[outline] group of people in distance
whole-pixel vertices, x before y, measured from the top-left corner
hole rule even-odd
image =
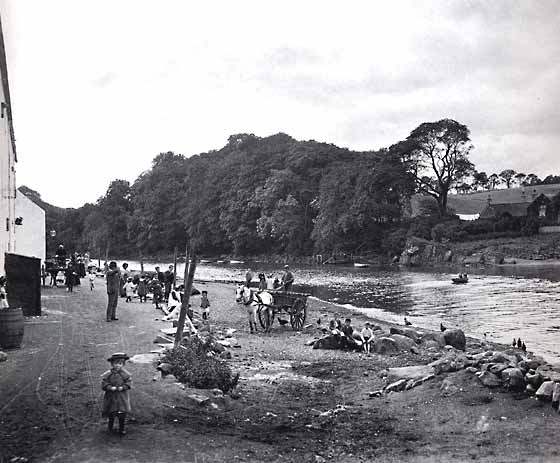
[[[284,265],[284,271],[280,278],[276,277],[271,284],[264,272],[259,273],[258,276],[259,281],[258,284],[258,290],[263,291],[269,289],[278,290],[291,291],[294,280],[294,276],[290,269],[289,265]],[[247,287],[251,287],[252,281],[254,276],[250,267],[246,272],[245,279],[245,283]]]
[[[340,320],[339,315],[335,313],[335,317],[329,323],[328,329],[323,329],[327,336],[334,340],[334,347],[337,348],[347,350],[362,350],[369,354],[374,341],[373,328],[370,322],[365,322],[364,327],[359,331],[355,330],[351,323],[352,323],[351,318],[346,318],[344,323]],[[316,323],[321,324],[320,318]]]

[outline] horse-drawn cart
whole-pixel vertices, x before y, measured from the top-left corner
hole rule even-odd
[[[301,330],[304,326],[307,313],[307,299],[310,294],[284,291],[266,290],[273,296],[273,305],[261,306],[258,311],[259,322],[265,331],[269,331],[274,321],[276,315],[284,313],[289,315],[292,328],[297,331]]]

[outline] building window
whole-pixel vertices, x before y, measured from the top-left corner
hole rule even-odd
[[[546,205],[540,205],[539,208],[539,217],[546,217]]]

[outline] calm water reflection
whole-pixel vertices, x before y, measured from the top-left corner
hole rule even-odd
[[[539,267],[510,266],[469,271],[469,283],[464,285],[452,285],[449,270],[403,270],[396,267],[357,269],[350,267],[331,266],[313,267],[294,267],[296,283],[294,290],[308,292],[317,298],[347,306],[376,318],[402,323],[405,314],[416,326],[438,330],[441,322],[448,326],[460,327],[468,334],[482,338],[486,332],[489,340],[507,343],[518,337],[525,341],[529,349],[537,352],[553,362],[560,362],[560,266],[544,265]],[[248,265],[219,265],[201,264],[197,269],[197,278],[212,280],[243,280]],[[263,270],[269,275],[280,275],[281,269],[277,266],[250,264],[254,272]],[[138,263],[131,263],[132,268],[139,268]],[[161,263],[161,268],[166,268],[168,263]],[[147,269],[152,270],[154,265],[146,265]],[[184,267],[180,266],[178,270],[181,275]]]

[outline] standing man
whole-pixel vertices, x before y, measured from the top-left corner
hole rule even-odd
[[[164,297],[166,302],[168,301],[171,290],[174,280],[174,267],[173,265],[169,265],[169,269],[165,272],[164,277]]]
[[[165,277],[164,273],[160,271],[160,267],[156,265],[155,269],[156,277],[162,285],[163,287],[165,282]]]
[[[115,261],[110,261],[109,268],[106,274],[106,282],[108,298],[108,303],[106,317],[106,321],[109,322],[113,320],[119,320],[116,316],[116,308],[117,306],[120,288],[120,271]]]
[[[253,274],[251,269],[250,267],[247,271],[245,276],[246,286],[249,287],[251,286],[251,282],[253,278]]]
[[[282,289],[285,291],[290,291],[294,280],[294,276],[293,275],[289,269],[289,265],[285,265],[284,268],[285,269],[283,274],[281,284],[282,282]]]

